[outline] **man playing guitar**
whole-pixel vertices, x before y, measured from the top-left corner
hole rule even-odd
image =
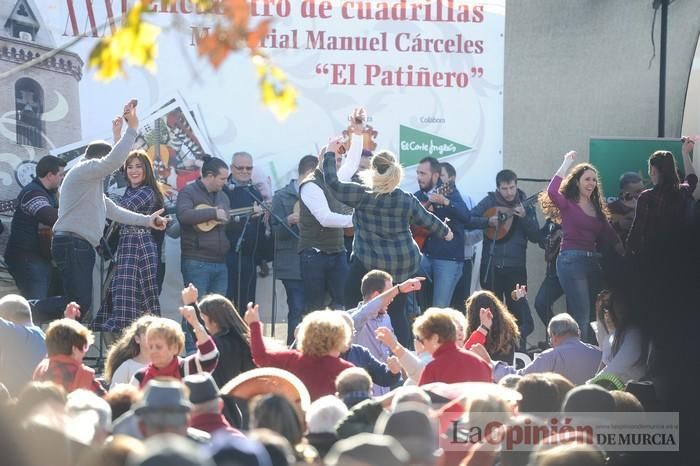
[[[490,290],[504,302],[517,319],[521,335],[522,350],[524,349],[526,337],[532,332],[534,325],[530,308],[525,300],[512,301],[510,294],[517,284],[526,285],[527,281],[526,258],[527,241],[537,243],[540,236],[538,223],[533,205],[523,206],[527,199],[525,193],[517,187],[517,175],[511,170],[506,169],[499,172],[496,177],[497,190],[489,193],[471,212],[474,224],[483,229],[492,228],[496,236],[489,237],[489,231],[485,233],[481,265],[481,287]],[[501,226],[507,221],[513,219],[509,230],[503,236]]]
[[[438,160],[433,157],[425,157],[420,161],[416,171],[419,188],[415,195],[427,208],[441,220],[445,221],[455,235],[452,241],[447,241],[443,238],[434,234],[427,237],[422,247],[423,257],[421,263],[421,268],[425,274],[433,279],[433,285],[432,306],[441,307],[446,307],[450,305],[454,290],[462,274],[464,263],[464,232],[465,226],[470,226],[470,216],[469,211],[461,195],[455,186],[445,184],[440,180],[441,166]]]
[[[192,283],[202,295],[213,293],[225,294],[228,283],[228,274],[225,262],[225,258],[230,246],[225,231],[225,225],[228,221],[230,205],[228,197],[222,190],[227,181],[229,171],[226,162],[216,157],[205,156],[201,171],[201,178],[185,186],[179,193],[176,206],[177,218],[181,225],[181,249],[182,255],[181,268],[185,285]],[[205,231],[197,229],[197,225],[212,220],[217,220],[219,224]],[[210,208],[197,208],[203,204]]]

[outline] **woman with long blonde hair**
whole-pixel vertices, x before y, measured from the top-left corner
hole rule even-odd
[[[97,315],[94,326],[105,332],[120,332],[144,313],[160,315],[159,290],[157,277],[159,257],[157,244],[150,228],[122,225],[119,231],[119,241],[115,257],[115,273],[110,286],[109,297]],[[130,153],[122,167],[128,183],[125,193],[115,202],[121,207],[141,214],[150,215],[163,207],[163,194],[154,174],[152,163],[145,151],[137,150]]]
[[[416,275],[420,268],[421,252],[413,240],[410,229],[411,224],[424,227],[433,233],[450,241],[454,235],[446,224],[424,208],[414,195],[403,190],[399,186],[403,176],[403,169],[393,153],[386,150],[380,151],[371,158],[370,168],[360,173],[364,184],[340,181],[337,176],[335,156],[336,152],[342,153],[343,140],[332,140],[324,156],[323,169],[326,184],[338,201],[355,209],[353,216],[355,235],[351,262],[345,285],[345,307],[356,305],[361,300],[360,285],[362,277],[370,270],[377,269],[390,273],[397,284]],[[400,293],[389,306],[388,313],[398,340],[406,347],[412,347],[411,333],[405,313],[406,295]]]
[[[110,388],[120,383],[128,384],[133,374],[143,367],[147,365],[149,361],[148,346],[146,338],[146,333],[147,329],[154,319],[154,316],[148,315],[144,315],[134,322],[127,328],[124,331],[119,339],[113,343],[108,352],[105,363],[104,376],[105,380],[110,383]]]
[[[595,298],[602,288],[602,272],[599,251],[603,243],[612,244],[619,254],[624,254],[624,248],[620,239],[609,222],[609,215],[596,168],[588,163],[582,163],[575,166],[569,171],[576,158],[576,151],[571,151],[564,155],[563,163],[550,182],[547,192],[541,196],[540,201],[545,216],[559,222],[562,228],[562,238],[559,255],[557,259],[557,271],[566,299],[568,312],[578,323],[583,341],[588,341],[589,329]]]

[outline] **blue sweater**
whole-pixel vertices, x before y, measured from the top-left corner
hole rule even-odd
[[[400,382],[400,374],[393,374],[385,363],[380,362],[370,353],[368,349],[360,345],[352,344],[347,352],[340,355],[340,357],[353,364],[357,367],[365,369],[371,377],[374,384],[379,386],[388,387],[392,387]]]

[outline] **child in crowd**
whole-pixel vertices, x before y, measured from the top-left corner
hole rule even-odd
[[[145,315],[135,321],[125,330],[120,339],[115,342],[110,348],[106,360],[104,373],[104,377],[110,384],[110,389],[116,385],[122,383],[128,384],[135,373],[150,362],[146,333],[148,326],[154,321],[155,316]]]
[[[46,344],[48,357],[39,363],[34,372],[33,381],[49,381],[61,386],[69,393],[81,388],[89,390],[100,396],[106,394],[105,388],[96,380],[94,370],[82,364],[83,359],[94,339],[92,332],[87,328],[75,320],[64,318],[51,323],[46,333]]]
[[[181,379],[185,376],[203,371],[211,372],[216,368],[219,357],[219,352],[214,341],[207,333],[203,325],[198,320],[193,306],[184,306],[180,308],[180,312],[194,330],[197,343],[197,352],[185,358],[178,357],[185,345],[185,336],[180,326],[175,321],[165,318],[155,318],[146,331],[146,338],[148,343],[150,363],[135,373],[131,380],[131,384],[143,388],[152,379],[159,377],[169,377]]]

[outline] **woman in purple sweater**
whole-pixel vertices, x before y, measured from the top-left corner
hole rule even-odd
[[[596,295],[602,288],[602,270],[599,262],[601,256],[598,251],[602,243],[612,243],[619,254],[624,254],[624,246],[608,221],[609,215],[595,167],[586,163],[578,164],[567,174],[576,157],[576,151],[569,151],[564,157],[563,163],[550,182],[547,193],[539,200],[545,215],[561,224],[563,233],[561,245],[561,251],[557,260],[557,272],[566,297],[568,311],[578,323],[581,333],[581,339],[587,341],[589,332],[589,324]]]

